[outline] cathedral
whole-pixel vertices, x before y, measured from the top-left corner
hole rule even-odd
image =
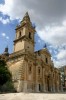
[[[18,26],[16,26],[16,32],[15,36],[14,43],[13,53],[9,54],[8,52],[8,48],[6,48],[4,54],[1,56],[4,57],[3,55],[5,55],[6,60],[8,67],[8,68],[12,75],[12,80],[14,84],[14,86],[17,92],[58,92],[62,89],[60,89],[61,85],[60,78],[60,74],[59,69],[55,68],[52,60],[51,59],[51,55],[46,46],[42,49],[38,51],[34,51],[35,44],[34,37],[34,36],[36,32],[35,28],[32,24],[28,13],[27,12]]]

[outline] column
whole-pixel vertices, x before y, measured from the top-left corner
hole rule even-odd
[[[18,80],[17,92],[22,92],[22,81],[20,80]]]

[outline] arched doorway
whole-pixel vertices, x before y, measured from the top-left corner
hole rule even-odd
[[[48,76],[47,79],[47,88],[48,92],[52,91],[50,89],[50,76]]]
[[[41,91],[41,85],[39,83],[39,91]]]

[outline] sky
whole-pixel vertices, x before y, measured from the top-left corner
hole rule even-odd
[[[56,67],[66,65],[66,0],[0,0],[0,54],[4,52],[5,47],[9,46],[9,53],[12,53],[13,51],[13,41],[15,37],[15,29],[17,24],[19,24],[19,21],[22,20],[23,17],[27,11],[28,11],[30,18],[33,24],[34,23],[36,27],[35,43],[36,42],[35,46],[35,50],[39,50],[43,48],[46,42],[47,47],[50,52],[52,56],[52,59]]]

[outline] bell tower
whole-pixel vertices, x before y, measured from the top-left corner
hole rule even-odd
[[[33,27],[31,21],[30,22],[30,18],[27,11],[25,15],[26,16],[24,16],[22,21],[21,21],[19,26],[16,27],[16,36],[14,42],[14,52],[20,51],[25,49],[26,50],[32,53],[34,52],[34,37],[35,31],[35,27]]]

